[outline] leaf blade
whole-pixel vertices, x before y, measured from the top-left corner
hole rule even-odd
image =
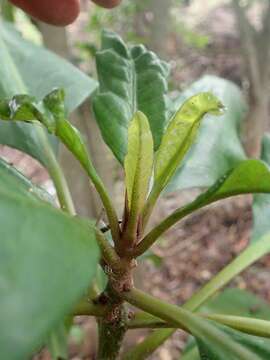
[[[49,331],[53,329],[73,307],[88,287],[90,282],[94,278],[99,257],[98,247],[95,241],[94,232],[88,224],[78,218],[71,217],[47,203],[31,196],[26,196],[23,183],[21,191],[13,192],[13,180],[0,187],[0,225],[1,229],[0,252],[0,312],[1,320],[0,337],[1,357],[12,360],[28,358],[46,339]],[[1,168],[0,172],[6,179],[12,176]]]
[[[97,122],[101,130],[103,138],[122,165],[127,151],[127,139],[128,125],[134,114],[138,110],[142,111],[147,117],[149,121],[154,140],[155,150],[159,146],[167,116],[167,86],[168,66],[163,62],[153,53],[147,50],[142,46],[127,47],[119,36],[109,31],[104,31],[102,37],[102,49],[97,54],[97,59],[96,57],[98,76],[100,84],[99,93],[93,98],[93,108]]]
[[[23,39],[13,26],[0,21],[0,99],[9,98],[18,94],[26,94],[37,97],[39,101],[50,91],[56,87],[64,87],[67,93],[67,98],[66,105],[69,112],[73,110],[95,90],[97,86],[96,82],[86,76],[66,61],[54,54]],[[0,121],[0,143],[16,148],[27,153],[46,165],[46,157],[38,139],[35,129],[27,124],[23,123],[5,123]],[[57,145],[55,138],[51,136],[49,137],[52,148],[56,151]]]
[[[199,92],[211,92],[217,96],[222,102],[227,110],[218,122],[213,116],[208,116],[202,123],[197,140],[184,160],[182,167],[178,169],[172,180],[165,191],[172,191],[197,187],[209,187],[224,174],[241,161],[245,160],[246,156],[243,149],[240,138],[240,133],[241,123],[244,118],[247,105],[240,90],[234,83],[219,77],[209,76],[204,76],[189,87],[177,98],[175,107],[179,106],[188,98]]]
[[[167,184],[175,172],[187,152],[194,141],[201,121],[206,114],[221,115],[223,110],[223,106],[219,100],[210,93],[202,93],[195,95],[186,101],[180,108],[170,122],[164,135],[159,149],[156,156],[155,167],[155,183],[161,183],[158,187],[162,190]]]
[[[128,134],[128,151],[125,160],[126,185],[129,207],[134,209],[135,213],[140,212],[143,206],[147,196],[149,188],[149,184],[152,172],[153,162],[153,139],[147,118],[142,112],[136,112],[130,124]]]

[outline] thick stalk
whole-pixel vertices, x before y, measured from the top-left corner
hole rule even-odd
[[[240,360],[260,360],[256,355],[237,343],[233,341],[224,333],[214,326],[208,320],[204,320],[188,311],[180,307],[166,303],[137,289],[132,289],[131,291],[123,293],[123,298],[133,305],[149,313],[173,324],[180,328],[184,328],[202,341],[209,343],[218,344],[221,349],[226,353],[224,354],[232,353]],[[134,358],[125,356],[125,360]]]
[[[123,339],[127,330],[126,325],[126,311],[122,304],[119,309],[119,313],[116,320],[110,321],[103,318],[98,320],[99,338],[99,346],[97,360],[113,360],[117,359],[120,351]]]
[[[197,310],[202,305],[219,290],[226,285],[236,276],[252,264],[270,251],[270,236],[266,236],[258,243],[254,243],[245,250],[234,260],[228,265],[209,282],[190,298],[183,306],[186,309],[193,311]],[[177,330],[173,329],[160,329],[162,330],[157,330],[151,334],[142,342],[130,352],[134,360],[142,360],[146,358],[142,355],[146,352],[149,356],[152,353],[172,335]]]

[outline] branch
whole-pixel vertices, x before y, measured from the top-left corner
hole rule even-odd
[[[115,250],[110,244],[102,232],[98,229],[96,229],[96,239],[100,249],[103,260],[105,261],[108,266],[110,266],[112,270],[116,270],[117,271],[121,269],[121,260],[119,256],[117,254]]]
[[[182,307],[191,311],[195,311],[217,292],[245,269],[264,255],[270,251],[270,244],[269,237],[265,236],[260,242],[250,246],[246,249],[235,259],[228,265],[209,282],[190,298]],[[133,355],[124,359],[126,360],[130,359],[135,360],[141,360],[142,358],[141,354],[147,353],[149,356],[175,332],[175,328],[168,329],[166,328],[158,330],[151,334],[133,350],[129,353]]]
[[[205,320],[178,306],[169,304],[160,300],[137,289],[134,288],[127,292],[122,293],[122,297],[131,304],[139,308],[172,324],[178,328],[184,329],[196,337],[203,341],[214,343],[218,343],[221,349],[225,352],[233,353],[238,360],[254,360],[254,353],[252,353],[241,345],[231,340],[228,335],[227,335],[214,326],[207,320]],[[123,359],[128,360],[127,356]]]
[[[84,315],[91,316],[99,317],[103,317],[107,314],[108,310],[106,306],[98,304],[94,304],[92,300],[88,299],[83,299],[75,308],[73,312],[73,316],[80,316]]]
[[[270,322],[262,319],[246,317],[238,316],[234,316],[222,314],[202,313],[196,313],[200,317],[215,321],[223,325],[225,325],[237,330],[248,334],[257,336],[270,338]],[[176,328],[174,324],[163,321],[159,318],[144,312],[138,312],[132,320],[128,324],[128,329],[149,328],[153,329],[160,328]],[[181,329],[185,330],[184,328]]]
[[[186,216],[197,210],[221,199],[227,197],[235,195],[234,193],[226,194],[220,196],[216,195],[217,190],[217,186],[221,186],[219,182],[218,182],[212,186],[205,192],[200,195],[192,202],[176,210],[159,224],[159,225],[150,231],[141,242],[140,242],[132,253],[133,256],[138,256],[142,255],[145,251],[149,249],[160,236],[172,226],[182,219]]]
[[[234,0],[232,2],[238,24],[240,35],[243,45],[243,49],[246,53],[245,59],[248,65],[248,68],[250,75],[252,83],[256,90],[256,94],[259,90],[261,85],[260,67],[258,61],[258,53],[257,44],[255,38],[256,33],[254,29],[251,25],[247,17],[243,8],[240,4],[239,0]]]
[[[270,3],[268,2],[267,1],[267,6],[264,12],[263,18],[262,21],[262,30],[259,35],[260,35],[260,37],[258,43],[258,56],[260,60],[261,72],[263,75],[261,81],[266,83],[266,87],[269,83],[269,75],[270,47],[269,41],[270,33]]]
[[[141,255],[149,249],[161,235],[165,232],[172,226],[182,219],[186,216],[199,209],[205,205],[205,203],[202,203],[198,197],[196,200],[191,203],[175,211],[165,219],[156,227],[149,232],[141,241],[137,246],[133,252],[133,256],[137,257]]]

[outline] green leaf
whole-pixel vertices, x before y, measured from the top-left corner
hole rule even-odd
[[[27,94],[35,97],[40,100],[55,87],[60,87],[64,88],[67,95],[65,106],[70,113],[73,110],[95,90],[97,83],[93,80],[85,75],[65,60],[50,52],[23,39],[17,31],[10,25],[0,21],[0,100],[11,97],[18,94]],[[45,163],[44,152],[38,140],[35,129],[27,124],[21,123],[4,123],[0,122],[0,143],[14,147],[31,155],[43,163]],[[55,139],[51,137],[51,143],[55,146]]]
[[[135,217],[140,212],[144,205],[149,189],[149,184],[152,173],[154,152],[153,147],[153,139],[147,118],[142,112],[136,112],[130,124],[128,132],[128,151],[125,160],[125,178],[128,200],[128,204],[131,212]]]
[[[216,325],[218,329],[228,336],[238,344],[243,346],[244,349],[250,353],[253,359],[261,360],[265,360],[269,359],[270,355],[270,343],[269,339],[248,335],[224,326]],[[197,340],[198,348],[199,346],[200,358],[202,360],[238,360],[239,358],[232,353],[229,352],[227,353],[217,344],[214,346],[211,344]]]
[[[195,140],[201,121],[206,114],[219,115],[223,114],[223,106],[219,100],[210,93],[200,93],[190,98],[186,101],[184,103],[172,118],[164,135],[159,149],[156,155],[155,166],[154,192],[160,193],[168,183],[183,159],[188,150]]]
[[[270,320],[270,306],[264,301],[250,292],[234,288],[230,288],[219,294],[209,300],[201,307],[199,309],[200,312],[207,313],[219,313],[238,316],[253,317],[265,320]],[[239,333],[239,332],[230,331],[230,332],[236,340],[241,342],[246,346],[256,350],[256,354],[263,355],[262,359],[267,359],[270,353],[270,340],[266,339]],[[181,359],[186,360],[200,360],[199,354],[194,341],[191,341],[187,346]]]
[[[155,150],[159,147],[167,117],[167,96],[166,98],[167,89],[168,65],[162,61],[152,52],[148,51],[145,47],[141,45],[128,48],[119,36],[109,31],[103,31],[102,38],[102,48],[96,55],[97,70],[100,85],[99,92],[93,101],[93,107],[95,115],[105,141],[111,149],[118,160],[123,164],[127,151],[127,136],[129,124],[137,110],[144,113],[148,119],[153,136]]]
[[[14,174],[4,167],[0,167],[0,226],[1,230],[0,249],[0,316],[1,320],[0,335],[1,355],[2,359],[17,360],[29,359],[33,353],[46,341],[48,335],[72,309],[88,287],[95,275],[99,256],[94,231],[85,221],[75,217],[71,217],[38,198],[33,191],[26,191],[27,187],[20,177],[15,178]],[[15,192],[13,186],[17,187]]]
[[[221,330],[225,337],[225,334],[238,345],[242,345],[243,348],[250,353],[252,359],[264,360],[268,360],[270,355],[270,340],[265,338],[249,335],[221,325],[215,324],[216,327],[220,332]],[[201,339],[196,339],[199,350],[199,354],[195,349],[195,344],[189,346],[187,350],[181,358],[181,360],[228,360],[226,359],[234,360],[238,360],[239,356],[235,356],[233,352],[224,352],[224,349],[218,343],[212,344],[206,341],[202,341]]]
[[[140,255],[145,251],[167,230],[186,216],[197,210],[221,199],[222,199],[237,195],[251,193],[270,193],[270,173],[269,168],[263,161],[252,159],[242,161],[221,178],[205,192],[200,195],[192,202],[176,210],[166,218],[156,227],[152,229],[138,245],[135,251],[136,255]],[[145,212],[146,218],[151,208],[151,203],[149,200]]]
[[[187,99],[197,93],[202,92],[212,92],[222,102],[226,110],[223,116],[218,120],[213,116],[208,115],[202,123],[198,137],[196,141],[185,158],[182,167],[178,168],[177,172],[166,190],[171,191],[195,187],[209,187],[234,166],[246,158],[244,151],[242,147],[239,134],[242,121],[247,107],[240,90],[236,85],[227,80],[213,76],[205,76],[193,84],[183,93],[179,97],[176,102],[175,108],[178,108]]]
[[[53,197],[42,188],[35,185],[21,173],[3,159],[0,159],[0,187],[5,188],[7,183],[8,183],[10,191],[20,194],[31,200],[35,200],[38,201],[42,200],[52,204],[52,206],[55,202]]]
[[[256,194],[253,199],[252,211],[253,213],[253,225],[251,241],[256,241],[260,240],[265,234],[270,232],[270,226],[269,222],[270,212],[270,195],[262,194]],[[261,159],[270,165],[270,134],[265,134],[262,141],[262,148]]]
[[[179,213],[185,213],[188,209],[188,213],[205,206],[218,200],[241,194],[254,193],[270,193],[270,173],[269,168],[263,161],[252,159],[248,160],[245,160],[241,162],[234,168],[221,178],[211,187],[204,193],[198,196],[193,202],[178,210],[176,210],[174,214]]]

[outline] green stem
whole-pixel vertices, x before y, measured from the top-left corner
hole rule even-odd
[[[226,181],[227,177],[225,176],[219,180],[205,192],[200,195],[192,202],[180,208],[175,211],[161,222],[158,226],[151,230],[145,237],[138,245],[134,252],[134,256],[139,256],[149,249],[160,236],[171,227],[186,216],[197,210],[210,204],[225,198],[231,197],[237,195],[249,193],[248,189],[236,189],[232,191],[219,191],[223,183]],[[254,188],[252,192],[256,192],[260,193],[262,189]],[[151,193],[148,202],[152,205],[151,197]],[[147,215],[144,219],[146,222]]]
[[[270,251],[270,237],[266,235],[259,243],[255,243],[251,245],[246,249],[235,259],[220,272],[208,283],[190,298],[183,306],[186,309],[193,311],[197,310],[202,305],[219,290],[230,282],[233,278],[239,274],[249,266]],[[174,333],[176,329],[160,329],[151,334],[133,350],[130,351],[131,354],[136,354],[140,355],[147,351],[148,355],[152,353]],[[144,357],[134,357],[134,359],[144,359]]]
[[[76,307],[73,312],[73,316],[80,316],[85,315],[90,316],[101,317],[105,316],[108,310],[106,306],[103,306],[98,304],[94,304],[91,300],[85,299],[83,299]]]
[[[117,214],[112,204],[111,200],[103,183],[99,176],[96,173],[95,169],[92,166],[92,169],[86,168],[84,169],[86,170],[96,189],[100,197],[106,211],[111,231],[113,239],[116,244],[119,243],[120,239],[120,231]]]
[[[46,167],[52,180],[54,184],[59,202],[62,210],[66,211],[71,215],[76,215],[76,212],[74,206],[68,186],[65,177],[52,149],[49,143],[47,135],[44,128],[38,123],[34,123],[34,125],[37,135],[42,146],[45,158]]]
[[[254,318],[235,316],[221,314],[197,313],[196,315],[206,319],[213,320],[223,325],[225,325],[245,333],[262,337],[270,338],[270,321]],[[175,328],[172,323],[165,322],[158,318],[150,314],[144,312],[140,312],[134,315],[136,316],[129,322],[128,327],[129,329],[150,328],[154,329],[157,328]]]
[[[208,205],[210,202],[206,204],[204,196],[200,196],[189,204],[175,211],[161,222],[160,224],[150,231],[138,245],[134,252],[134,256],[140,256],[150,248],[161,235],[165,232],[172,226],[182,219],[186,216],[199,209],[204,206]]]
[[[121,266],[121,260],[119,256],[117,254],[114,249],[109,243],[105,237],[102,233],[102,232],[97,229],[96,232],[96,238],[99,245],[101,251],[102,257],[108,266],[109,265],[114,271],[120,270]]]
[[[219,314],[201,314],[199,315],[208,319],[230,327],[245,333],[256,336],[270,338],[270,321],[263,320],[261,319],[244,317]]]
[[[132,289],[131,291],[123,293],[123,298],[133,305],[149,313],[175,325],[179,328],[184,328],[202,341],[208,343],[217,344],[223,349],[225,353],[232,353],[240,360],[259,360],[258,357],[237,343],[233,341],[221,331],[212,325],[208,320],[204,320],[188,311],[175,305],[168,304],[160,300],[137,289]],[[131,357],[124,356],[124,360],[131,359]]]

